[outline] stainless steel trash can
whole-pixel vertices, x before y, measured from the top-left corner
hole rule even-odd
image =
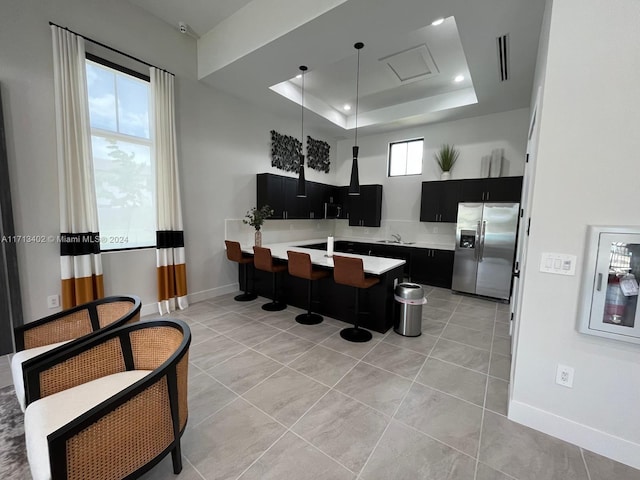
[[[394,320],[394,331],[400,335],[414,337],[421,335],[422,309],[422,305],[426,303],[423,286],[413,283],[400,283],[395,288],[396,312],[396,316]]]

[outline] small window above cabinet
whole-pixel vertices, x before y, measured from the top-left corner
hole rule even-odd
[[[638,297],[638,279],[640,279],[640,226],[633,227],[605,226],[589,226],[586,252],[587,260],[584,273],[581,306],[579,317],[579,332],[640,344],[640,310],[637,305]]]

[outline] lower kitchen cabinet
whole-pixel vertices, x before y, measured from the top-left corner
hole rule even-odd
[[[451,289],[453,271],[454,255],[454,251],[433,249],[422,249],[414,248],[411,253],[410,274],[412,282]]]

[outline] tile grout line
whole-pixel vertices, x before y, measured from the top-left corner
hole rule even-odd
[[[489,385],[489,374],[491,371],[491,360],[493,353],[493,342],[495,335],[495,318],[494,323],[492,334],[491,344],[491,348],[489,352],[489,364],[487,372],[487,377],[485,387],[485,391],[480,425],[478,441],[478,446],[476,452],[476,462],[474,474],[474,480],[477,480],[478,468],[480,461],[479,459],[480,455],[480,451],[482,443],[482,434],[483,430],[486,407]]]
[[[380,338],[360,359],[334,349],[321,343],[325,341],[338,333],[338,331],[319,341],[313,341],[277,327],[270,327],[278,330],[277,333],[253,346],[249,347],[234,339],[229,337],[224,333],[219,332],[210,327],[203,325],[205,327],[245,347],[246,349],[216,365],[216,366],[226,362],[232,358],[245,352],[249,349],[261,355],[282,365],[282,367],[245,392],[244,394],[240,395],[236,392],[225,385],[206,371],[196,366],[201,371],[228,390],[238,396],[212,414],[207,417],[208,418],[216,414],[221,410],[238,399],[238,397],[252,406],[287,429],[284,434],[279,437],[274,443],[240,475],[241,476],[257,461],[281,439],[288,431],[299,438],[348,471],[354,473],[353,471],[334,458],[327,454],[299,435],[291,430],[296,424],[327,395],[333,390],[342,395],[362,405],[375,411],[389,419],[388,423],[378,440],[370,455],[358,474],[359,479],[375,450],[389,427],[395,416],[401,407],[411,389],[415,383],[422,384],[416,380],[426,364],[429,358],[434,358],[445,363],[449,363],[458,367],[488,376],[488,375],[478,371],[454,364],[445,360],[441,360],[431,356],[434,348],[438,341],[442,336],[443,329],[438,336],[432,335],[436,340],[426,356],[424,353],[415,351],[411,349],[388,342],[386,343],[404,351],[414,352],[426,357],[425,358],[418,372],[414,377],[410,386],[396,408],[393,414],[390,416],[368,405],[363,402],[348,395],[340,391],[335,388],[347,375],[361,363],[374,367],[407,380],[411,379],[369,363],[362,359],[368,354],[378,345],[385,340],[388,334]],[[283,424],[243,397],[243,395],[283,370],[284,367],[288,368],[303,376],[304,376],[315,382],[328,388],[326,392],[300,416],[296,422],[289,427]],[[346,356],[357,361],[342,377],[335,382],[333,386],[326,385],[311,377],[290,367],[290,363],[307,353],[316,346],[321,346],[327,349]],[[267,355],[256,350],[255,347],[284,332],[286,332],[296,337],[314,344],[310,349],[300,354],[286,364],[270,357]],[[406,426],[420,434],[425,436],[458,452],[468,457],[473,458],[472,456],[453,447],[411,426],[397,420],[401,424]],[[450,314],[446,322],[438,322],[448,325],[451,318],[455,312],[455,308]],[[450,395],[455,398],[459,398],[454,395],[452,395],[434,388],[434,390],[438,391],[444,394]],[[245,317],[254,322],[264,323],[258,320]],[[459,399],[472,405],[479,406],[460,398]],[[487,387],[485,387],[485,403],[486,401],[486,393]],[[468,346],[465,343],[452,341]],[[235,328],[227,332],[235,331]],[[428,388],[433,388],[426,385],[424,386]],[[478,347],[469,346],[472,348]],[[476,463],[476,471],[477,469],[477,462]]]
[[[329,386],[329,389],[314,402],[290,427],[287,427],[276,419],[243,397],[239,396],[243,400],[251,405],[287,429],[278,439],[274,442],[235,479],[238,480],[243,475],[279,441],[288,431],[301,438],[315,448],[337,463],[345,468],[350,472],[355,473],[350,469],[302,437],[292,430],[300,421],[303,418],[325,397],[335,388]],[[336,381],[335,386],[352,371],[361,361],[357,361],[342,377]],[[335,391],[341,394],[343,392]],[[319,345],[317,342],[315,346]]]
[[[589,469],[587,464],[586,459],[584,455],[584,449],[580,447],[578,447],[580,451],[581,457],[583,461],[587,475],[587,479],[590,480],[591,480],[591,477]]]
[[[389,421],[370,453],[357,476],[356,480],[360,479],[368,464],[390,426],[394,420],[397,413],[405,402],[406,398],[416,382],[416,380],[429,359],[433,350],[440,339],[444,328],[443,329],[438,336],[436,341],[429,351],[429,353],[424,360],[414,379],[391,416]],[[452,311],[445,325],[445,329],[453,313]],[[401,423],[404,425],[404,422],[397,421]]]

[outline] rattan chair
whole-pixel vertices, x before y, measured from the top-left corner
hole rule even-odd
[[[33,480],[100,479],[136,479],[150,469],[171,451],[174,474],[182,470],[180,439],[186,427],[188,413],[187,390],[188,356],[191,334],[186,322],[170,319],[157,319],[127,325],[75,341],[71,345],[27,367],[24,374],[29,388],[24,423],[28,458]]]
[[[62,346],[73,340],[101,331],[119,327],[125,324],[138,321],[140,317],[141,301],[137,296],[111,296],[87,303],[14,328],[14,336],[17,353],[12,357],[11,368],[15,390],[22,410],[25,410],[25,397],[24,368],[25,364]]]

